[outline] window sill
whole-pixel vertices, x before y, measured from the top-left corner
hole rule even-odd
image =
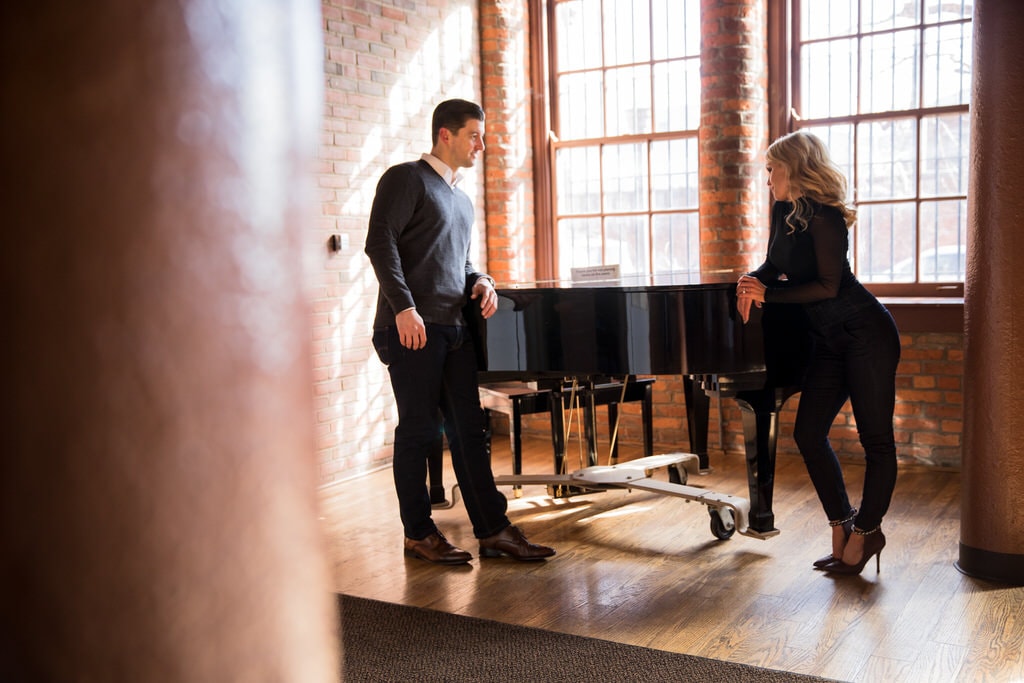
[[[891,312],[901,333],[923,333],[927,332],[948,333],[964,333],[964,301],[962,297],[946,297],[942,298],[924,297],[880,297],[879,299]]]

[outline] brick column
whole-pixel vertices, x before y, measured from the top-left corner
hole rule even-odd
[[[743,273],[762,261],[767,237],[767,210],[768,192],[764,183],[763,154],[767,144],[767,81],[766,18],[764,0],[703,0],[701,4],[701,59],[702,109],[699,135],[700,157],[700,227],[702,272],[722,269]]]
[[[484,158],[487,249],[487,271],[501,284],[533,280],[535,269],[535,230],[533,196],[533,154],[530,136],[531,123],[528,34],[528,2],[524,0],[480,0],[482,106],[486,113],[485,153]]]

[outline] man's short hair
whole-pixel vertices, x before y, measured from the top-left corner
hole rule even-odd
[[[484,110],[477,104],[463,99],[451,99],[440,103],[434,110],[432,120],[432,143],[437,144],[440,130],[444,128],[457,133],[466,123],[470,119],[484,121]]]

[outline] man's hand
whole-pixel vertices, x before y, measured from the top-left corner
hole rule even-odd
[[[480,299],[480,306],[483,318],[488,319],[496,312],[498,303],[497,295],[489,279],[480,277],[474,285],[472,290],[471,299]]]
[[[424,322],[414,307],[397,314],[395,318],[397,328],[402,346],[412,350],[418,350],[423,348],[426,343],[426,334]]]

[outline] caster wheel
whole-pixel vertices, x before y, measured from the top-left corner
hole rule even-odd
[[[736,530],[732,512],[729,508],[709,508],[710,520],[710,528],[713,535],[720,540],[726,540],[732,537]]]
[[[669,481],[674,484],[685,485],[688,479],[688,474],[685,468],[681,464],[668,467]]]

